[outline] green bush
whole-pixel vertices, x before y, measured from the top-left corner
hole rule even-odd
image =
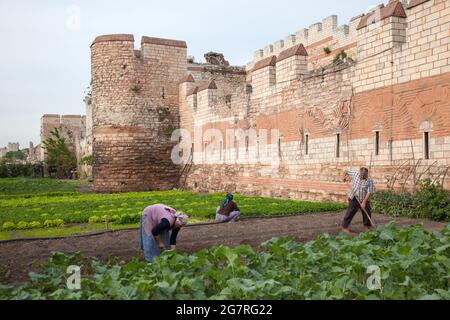
[[[415,197],[414,205],[417,212],[417,216],[423,218],[428,218],[433,220],[442,221],[450,219],[450,192],[446,190],[440,185],[433,184],[430,180],[426,180],[421,186]]]
[[[413,195],[409,193],[397,193],[390,191],[382,191],[374,194],[372,201],[373,211],[396,217],[405,216],[412,217],[413,213]]]
[[[429,180],[425,180],[420,185],[417,192],[415,194],[404,192],[406,193],[396,193],[392,191],[387,191],[379,192],[375,194],[372,202],[374,211],[393,216],[404,216],[412,218],[425,218],[438,221],[443,221],[450,220],[450,192],[446,190],[440,185],[434,184]]]
[[[40,164],[24,164],[10,163],[5,164],[0,164],[0,178],[11,178],[22,177],[35,178],[42,177],[41,166]]]

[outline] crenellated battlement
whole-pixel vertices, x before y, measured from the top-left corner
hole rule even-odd
[[[347,25],[338,26],[338,18],[335,14],[324,19],[320,22],[313,24],[307,28],[298,30],[295,34],[289,35],[285,38],[256,51],[254,55],[254,60],[247,65],[247,70],[252,69],[254,64],[261,60],[273,55],[278,55],[279,53],[296,45],[303,44],[308,50],[308,47],[313,48],[322,45],[320,49],[322,49],[327,46],[332,46],[337,47],[344,46],[356,39],[357,34],[356,29],[357,22],[353,20]]]

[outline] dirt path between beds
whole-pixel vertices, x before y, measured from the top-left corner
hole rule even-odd
[[[344,214],[342,211],[338,213],[327,213],[267,219],[251,219],[232,224],[207,225],[191,226],[183,229],[178,238],[178,251],[182,253],[192,253],[202,249],[224,244],[231,247],[246,244],[256,247],[263,242],[274,237],[291,236],[301,242],[311,241],[321,234],[326,233],[336,235],[340,232],[340,224]],[[46,240],[24,240],[9,242],[0,242],[0,283],[19,283],[27,280],[29,271],[38,270],[38,266],[46,262],[52,252],[62,252],[66,254],[72,254],[79,251],[86,258],[97,258],[101,260],[106,260],[111,256],[126,261],[134,257],[142,258],[142,254],[138,248],[138,230],[120,230],[104,234],[70,238]],[[446,224],[424,220],[416,220],[405,218],[398,218],[376,215],[375,222],[379,225],[394,220],[400,225],[408,225],[423,223],[428,230],[439,231],[444,228]],[[352,231],[363,232],[361,215],[356,215],[352,227]]]

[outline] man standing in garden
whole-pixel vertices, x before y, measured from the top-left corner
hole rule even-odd
[[[373,226],[371,218],[371,214],[370,197],[375,191],[373,180],[369,176],[369,170],[366,168],[362,168],[358,171],[345,171],[344,181],[347,181],[347,177],[352,178],[352,186],[350,191],[348,194],[349,206],[342,225],[342,230],[344,233],[351,234],[349,227],[356,213],[361,210],[363,217],[363,222],[367,231]]]

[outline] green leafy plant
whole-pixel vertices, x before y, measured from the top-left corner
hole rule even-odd
[[[29,223],[29,228],[32,229],[40,228],[42,227],[42,223],[38,221],[34,221]]]
[[[21,221],[17,224],[16,229],[22,230],[29,229],[29,225],[28,223],[24,221]]]
[[[88,222],[92,224],[97,223],[99,223],[101,220],[102,219],[98,216],[93,216],[89,217],[89,218]]]
[[[323,50],[328,56],[331,52],[331,49],[327,46],[328,47],[324,47]]]
[[[12,222],[4,222],[2,226],[2,229],[8,231],[8,230],[12,230],[16,229],[16,225]]]
[[[400,193],[396,193],[392,191],[383,191],[375,194],[372,202],[374,210],[387,215],[396,216],[404,216],[414,218],[425,218],[438,221],[450,221],[450,192],[444,189],[441,185],[433,184],[431,180],[425,180],[419,184],[419,188],[415,194],[406,192]]]
[[[83,260],[80,254],[71,256],[55,253],[39,274],[30,273],[30,281],[20,286],[0,286],[0,299],[63,299],[156,300],[184,299],[189,300],[289,300],[380,300],[449,299],[450,225],[440,232],[428,232],[421,225],[398,229],[393,224],[389,224],[374,231],[352,238],[343,235],[336,237],[325,235],[305,244],[298,243],[288,238],[275,238],[265,242],[257,250],[245,245],[234,248],[222,246],[203,250],[191,255],[178,254],[174,251],[166,251],[151,264],[136,259],[126,263],[109,262],[105,264],[96,260]],[[89,270],[89,276],[83,277],[82,289],[75,292],[66,288],[67,266],[74,264],[82,266],[83,270]],[[367,285],[370,275],[366,272],[372,266],[380,267],[381,285],[380,290],[370,290]]]
[[[169,126],[165,128],[164,131],[165,136],[169,138],[171,137],[173,133],[176,129],[176,128],[172,126]]]
[[[336,55],[333,61],[333,63],[338,63],[336,62],[344,61],[347,57],[347,53],[345,51],[341,51],[340,53]]]
[[[86,156],[81,159],[79,164],[82,165],[93,165],[93,156],[91,155],[87,155],[89,156]]]

